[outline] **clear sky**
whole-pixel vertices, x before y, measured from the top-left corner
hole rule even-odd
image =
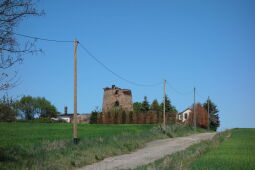
[[[251,0],[185,0],[106,0],[43,0],[38,5],[38,9],[44,9],[46,16],[27,18],[21,23],[16,32],[24,34],[52,39],[69,40],[76,38],[81,42],[101,61],[115,72],[128,79],[137,83],[150,84],[161,82],[166,79],[170,85],[182,93],[178,93],[167,85],[167,94],[180,112],[191,105],[193,101],[192,88],[196,87],[198,92],[197,101],[204,102],[209,95],[220,111],[221,129],[239,127],[255,127],[255,113],[254,109],[255,83],[255,1]],[[60,43],[37,41],[37,47],[43,49],[44,54],[24,56],[24,63],[16,68],[19,72],[21,84],[8,92],[12,95],[17,96],[28,95],[45,97],[49,100],[62,112],[65,104],[71,113],[73,109],[73,43]],[[78,47],[78,113],[88,113],[97,107],[102,107],[103,95],[103,88],[114,84],[119,87],[131,89],[133,94],[133,101],[142,101],[144,96],[148,96],[150,103],[154,98],[162,102],[163,89],[162,85],[151,87],[143,87],[135,86],[119,79],[107,71],[86,54],[82,48]],[[18,37],[21,41],[25,38]]]

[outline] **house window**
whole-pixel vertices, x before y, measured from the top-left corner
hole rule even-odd
[[[185,119],[187,119],[188,115],[186,113],[185,115]]]

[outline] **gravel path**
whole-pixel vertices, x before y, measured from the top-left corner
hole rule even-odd
[[[196,134],[189,136],[183,137],[171,138],[159,140],[147,143],[145,147],[136,151],[131,153],[118,156],[110,157],[105,159],[100,162],[95,163],[91,165],[89,165],[79,169],[80,170],[108,170],[125,169],[134,168],[141,165],[147,164],[154,161],[159,159],[165,156],[184,149],[195,143],[197,143],[203,140],[207,140],[212,138],[216,133],[199,133],[201,134]]]

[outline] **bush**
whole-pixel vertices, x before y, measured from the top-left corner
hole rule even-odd
[[[122,113],[122,124],[125,124],[126,122],[126,112],[124,110]]]
[[[90,122],[88,123],[93,124],[97,124],[98,122],[97,118],[98,120],[97,116],[99,115],[99,112],[97,111],[92,111],[90,119]]]

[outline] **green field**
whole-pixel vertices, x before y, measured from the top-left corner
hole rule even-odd
[[[9,146],[20,145],[24,146],[39,143],[58,140],[72,140],[72,124],[64,123],[0,123],[0,147],[5,146]],[[80,124],[78,127],[78,135],[81,140],[91,139],[97,137],[109,137],[122,134],[129,133],[139,133],[147,131],[153,127],[153,125],[128,125],[130,124],[122,125],[104,125]]]
[[[247,170],[254,170],[255,168],[255,129],[234,129],[233,128],[231,137],[220,145],[218,148],[211,151],[202,156],[197,159],[191,164],[189,169],[194,170],[202,170],[206,169],[217,170],[242,170],[240,169]]]
[[[167,133],[163,133],[159,130],[158,125],[133,125],[129,124],[121,125],[100,125],[80,124],[78,127],[78,136],[80,140],[79,145],[74,145],[72,142],[72,125],[67,123],[0,123],[0,169],[70,169],[83,166],[103,159],[107,157],[127,153],[143,146],[148,141],[175,136],[183,136],[195,133],[194,129],[191,127],[183,125],[169,125]],[[198,132],[205,132],[205,130],[198,129]]]

